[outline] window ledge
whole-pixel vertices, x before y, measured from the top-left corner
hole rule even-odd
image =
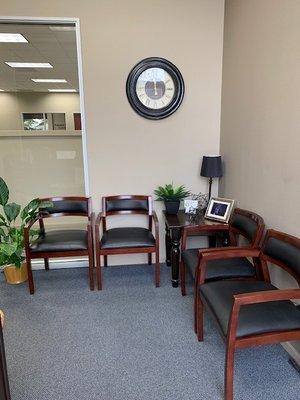
[[[0,129],[0,137],[21,137],[25,138],[38,137],[81,137],[81,131],[77,130],[59,130],[39,131],[35,131],[13,130],[5,130],[1,131]]]

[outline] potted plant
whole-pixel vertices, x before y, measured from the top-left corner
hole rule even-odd
[[[25,207],[21,211],[21,205],[14,203],[8,203],[9,197],[9,190],[4,180],[0,176],[0,261],[0,265],[4,270],[5,277],[7,282],[13,284],[24,282],[27,278],[27,273],[26,266],[24,263],[25,258],[24,253],[24,228],[29,221],[36,218],[42,208],[51,207],[53,203],[39,200],[40,199],[34,199]],[[40,230],[30,230],[31,239],[32,239],[39,234]],[[19,216],[18,222],[16,221]]]
[[[156,201],[157,200],[160,201],[164,201],[166,209],[166,213],[169,214],[177,214],[180,206],[180,201],[189,196],[190,192],[186,190],[185,186],[183,185],[176,187],[172,184],[167,184],[164,186],[159,186],[154,192],[157,197]]]

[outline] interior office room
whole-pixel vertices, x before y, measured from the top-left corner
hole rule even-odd
[[[300,80],[300,0],[140,0],[75,2],[54,0],[50,3],[11,0],[2,2],[0,16],[0,400],[159,399],[290,400],[300,398],[300,210],[299,106]]]

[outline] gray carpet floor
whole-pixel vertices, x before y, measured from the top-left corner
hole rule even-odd
[[[12,400],[172,400],[223,400],[224,345],[213,323],[206,317],[205,342],[198,343],[193,331],[192,308],[193,298],[191,294],[182,299],[179,289],[172,288],[170,282],[170,268],[162,266],[162,285],[157,290],[153,284],[152,268],[145,266],[109,267],[104,271],[104,291],[90,292],[87,285],[87,270],[83,268],[34,272],[37,291],[33,297],[28,294],[26,285],[13,286],[5,284],[4,277],[0,276],[1,306],[6,315],[5,340]],[[288,363],[288,356],[280,345],[238,351],[236,359],[235,400],[295,400],[300,399],[300,376]]]

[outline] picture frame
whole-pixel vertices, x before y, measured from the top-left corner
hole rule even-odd
[[[233,209],[234,204],[234,200],[232,199],[220,198],[214,197],[210,199],[205,215],[205,218],[211,220],[220,221],[218,222],[228,223],[229,220]]]

